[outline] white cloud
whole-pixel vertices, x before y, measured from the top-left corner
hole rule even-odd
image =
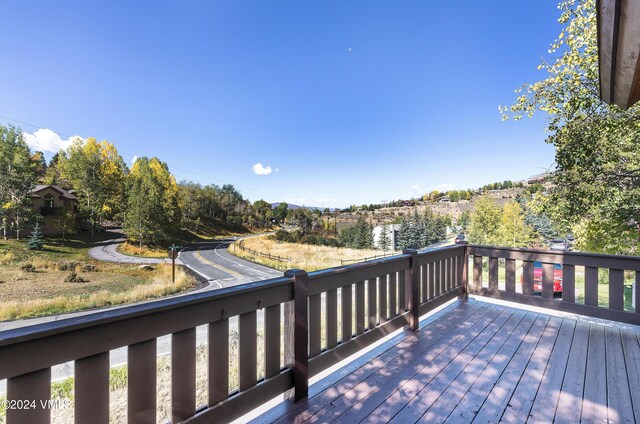
[[[408,194],[412,197],[420,197],[425,194],[425,190],[418,184],[413,184],[415,185],[410,186],[408,190]]]
[[[25,141],[33,150],[37,151],[57,153],[60,149],[67,149],[76,138],[82,138],[78,136],[70,137],[66,139],[62,139],[58,134],[51,130],[47,129],[39,129],[32,134],[24,132],[23,134]]]
[[[136,155],[134,155],[131,160],[131,164],[133,165],[138,160],[138,156]]]
[[[256,163],[252,168],[254,173],[258,175],[267,175],[271,174],[272,170],[273,169],[269,166],[263,166],[262,163]]]
[[[451,184],[439,184],[433,189],[440,192],[444,192],[449,191],[455,189],[455,185]]]

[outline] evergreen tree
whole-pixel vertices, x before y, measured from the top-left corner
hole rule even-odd
[[[378,244],[378,248],[379,248],[385,252],[393,247],[391,245],[392,239],[391,241],[390,233],[388,227],[388,225],[383,224],[381,227],[381,231],[379,237]]]
[[[340,243],[346,247],[360,249],[369,249],[373,247],[373,229],[371,225],[367,223],[364,217],[360,217],[355,224],[342,230],[338,238]]]
[[[30,237],[26,243],[26,247],[30,250],[42,250],[44,244],[44,240],[41,229],[39,223],[36,222]]]

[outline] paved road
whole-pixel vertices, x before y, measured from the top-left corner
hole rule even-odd
[[[227,251],[227,247],[235,240],[231,239],[225,239],[212,242],[202,243],[195,245],[189,246],[182,250],[179,255],[179,259],[183,265],[187,266],[194,270],[204,277],[220,283],[225,287],[283,276],[282,272],[242,259],[232,255]]]
[[[161,259],[157,258],[148,258],[125,255],[117,251],[118,246],[126,240],[122,237],[118,237],[117,233],[114,233],[115,238],[103,242],[97,243],[98,245],[88,249],[89,256],[96,260],[109,262],[124,263],[150,264],[163,263],[170,263],[170,259],[166,258]]]

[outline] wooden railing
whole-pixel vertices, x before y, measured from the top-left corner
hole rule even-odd
[[[127,346],[127,416],[129,422],[156,422],[157,337],[171,334],[171,417],[173,422],[213,422],[234,420],[279,394],[287,393],[296,401],[307,397],[310,377],[402,327],[418,329],[420,315],[456,297],[469,293],[640,325],[640,304],[633,311],[628,308],[629,282],[635,282],[636,299],[640,285],[640,258],[630,257],[461,245],[422,252],[409,250],[397,256],[310,273],[291,269],[283,277],[234,287],[183,296],[0,332],[0,380],[7,379],[7,402],[30,400],[28,409],[7,408],[6,423],[49,423],[51,411],[39,403],[51,398],[51,366],[73,361],[75,393],[73,401],[75,422],[109,423],[109,355],[112,350]],[[196,406],[196,326],[208,327],[207,403],[203,406]],[[231,334],[237,325],[238,336],[237,389],[230,392],[230,379],[235,373],[230,362]],[[556,299],[553,287],[558,271],[562,276],[562,295]],[[540,293],[534,292],[536,275],[540,275]],[[609,285],[601,284],[605,276]]]
[[[472,264],[472,276],[468,289],[469,293],[595,317],[640,325],[640,257],[569,252],[548,251],[468,245],[467,254]],[[631,304],[633,282],[635,285],[636,308],[624,307]],[[561,281],[562,288],[561,292],[554,293],[554,280]],[[540,292],[534,291],[536,281],[539,280]],[[520,279],[516,278],[517,274],[521,274]],[[536,271],[536,262],[540,263]]]
[[[456,246],[420,253],[409,251],[394,257],[310,273],[299,270],[288,271],[284,277],[201,293],[188,295],[0,332],[0,380],[7,379],[7,403],[29,400],[29,408],[7,408],[6,423],[49,423],[52,412],[40,403],[51,399],[51,366],[74,361],[74,416],[76,422],[109,423],[109,401],[110,351],[127,346],[127,417],[129,422],[156,422],[157,360],[157,337],[171,334],[171,414],[173,422],[207,422],[230,421],[257,407],[269,399],[293,389],[291,397],[296,401],[308,396],[308,378],[405,325],[417,330],[419,315],[464,293],[466,281],[465,248]],[[198,408],[196,402],[196,326],[208,327],[208,404]],[[238,389],[230,393],[230,319],[238,327]],[[258,359],[264,363],[263,378],[258,377]],[[258,329],[257,313],[261,311],[264,327]],[[263,343],[258,347],[259,330],[263,331]]]

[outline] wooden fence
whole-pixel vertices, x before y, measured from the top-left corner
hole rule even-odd
[[[377,259],[393,256],[398,255],[398,253],[396,252],[392,252],[387,254],[375,255],[370,257],[366,257],[354,259],[341,259],[341,265],[349,264],[352,263],[365,262]]]
[[[259,256],[270,259],[282,262],[291,262],[291,258],[278,256],[279,255],[274,255],[267,253],[262,252],[249,248],[245,247],[242,240],[238,242],[233,244],[234,248],[237,246],[240,250],[245,251],[255,256]]]

